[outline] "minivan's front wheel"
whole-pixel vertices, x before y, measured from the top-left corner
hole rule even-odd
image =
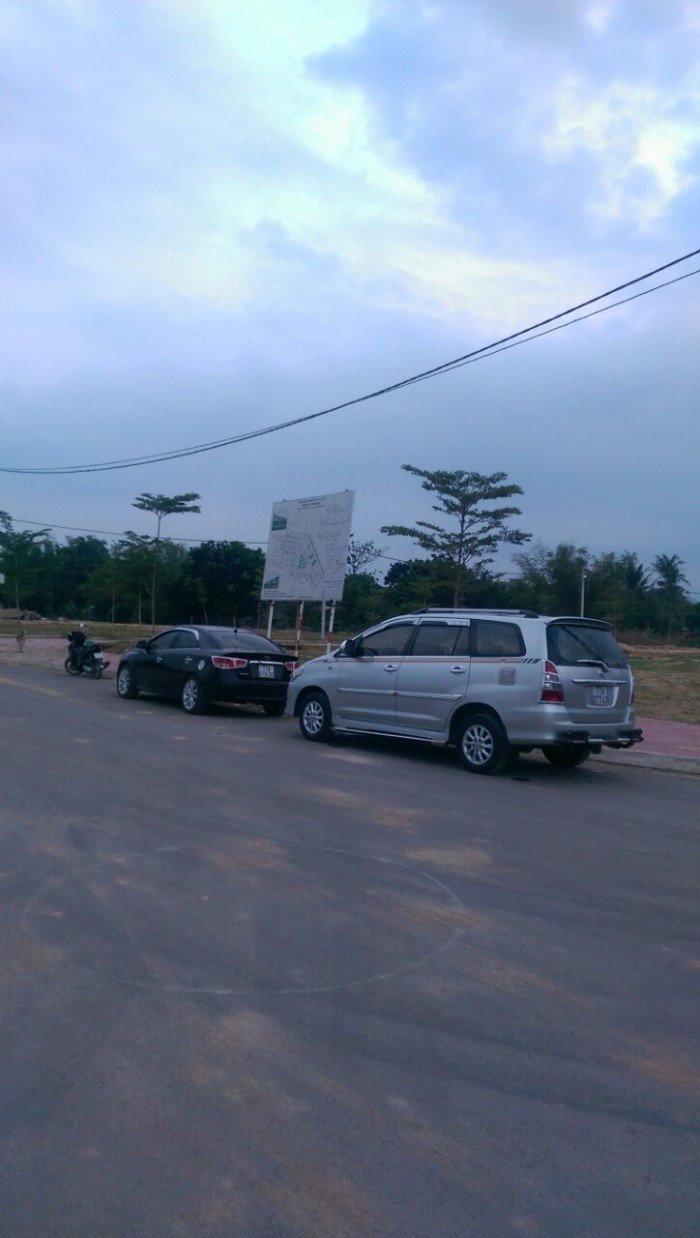
[[[571,768],[582,764],[591,756],[591,748],[586,745],[579,744],[577,745],[557,745],[547,746],[542,749],[544,755],[549,762],[556,767],[563,768]]]
[[[511,755],[511,749],[504,729],[496,718],[488,714],[475,714],[466,718],[461,725],[457,734],[457,750],[460,760],[470,772],[478,774],[494,774],[504,768]]]
[[[330,738],[332,730],[330,705],[326,696],[321,692],[313,692],[304,701],[299,716],[299,722],[301,733],[305,739],[315,742],[323,742]]]

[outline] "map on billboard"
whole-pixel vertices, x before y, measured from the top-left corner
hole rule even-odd
[[[284,500],[274,504],[261,595],[262,600],[330,601],[342,598],[355,492],[347,490],[338,493],[295,500]]]

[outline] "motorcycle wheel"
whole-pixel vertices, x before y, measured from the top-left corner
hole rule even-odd
[[[68,674],[75,676],[80,675],[83,669],[82,666],[75,665],[70,657],[64,661],[64,668]]]

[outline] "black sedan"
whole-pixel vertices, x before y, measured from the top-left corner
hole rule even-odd
[[[121,658],[117,672],[117,691],[121,698],[134,698],[140,691],[179,699],[185,711],[191,714],[204,713],[212,701],[259,704],[268,715],[277,716],[284,712],[289,680],[296,663],[289,653],[270,640],[244,629],[185,625],[161,632],[151,639],[141,640]]]

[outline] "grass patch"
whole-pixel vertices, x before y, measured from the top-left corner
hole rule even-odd
[[[628,656],[634,672],[636,684],[636,711],[638,716],[653,719],[696,724],[700,724],[700,652],[696,650],[663,649],[663,647],[649,648],[631,650]]]

